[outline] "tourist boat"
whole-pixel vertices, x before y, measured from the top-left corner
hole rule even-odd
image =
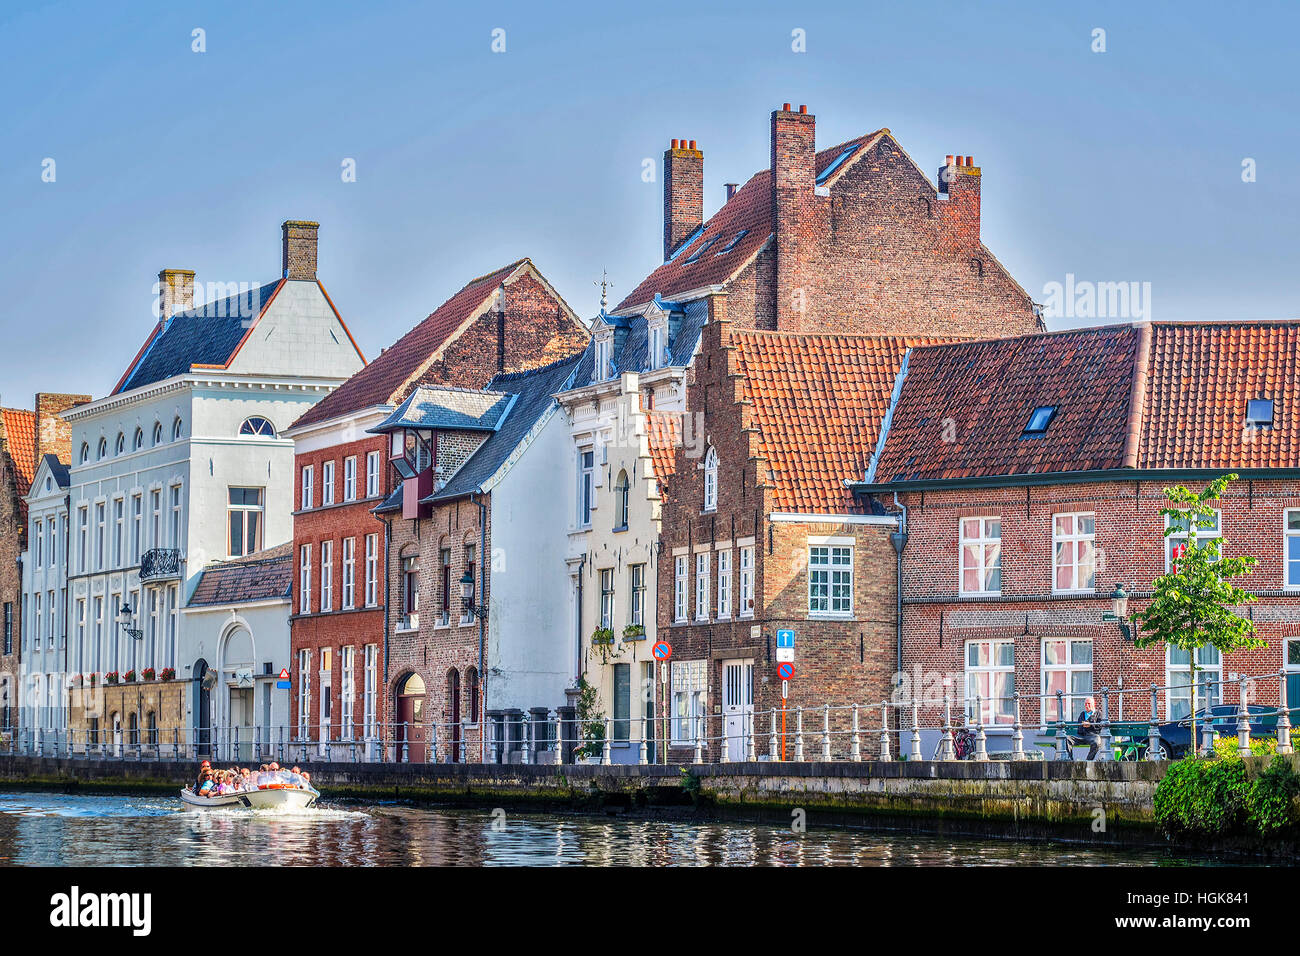
[[[196,795],[190,787],[181,789],[180,794],[182,800],[187,806],[202,809],[247,808],[256,809],[307,809],[314,805],[320,794],[315,789],[294,787],[280,784],[272,784],[262,788],[210,797]]]

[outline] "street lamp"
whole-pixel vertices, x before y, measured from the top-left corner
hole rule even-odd
[[[481,609],[474,604],[474,578],[468,567],[460,580],[462,603],[468,616],[472,620],[481,614]]]
[[[124,603],[120,605],[116,620],[117,623],[127,635],[136,640],[141,640],[143,635],[143,630],[139,628],[135,628],[131,626],[134,620],[134,611],[128,603]]]
[[[1104,615],[1105,619],[1116,622],[1124,639],[1128,641],[1133,640],[1132,627],[1129,622],[1127,611],[1128,603],[1128,595],[1122,584],[1117,584],[1115,591],[1111,594],[1112,606],[1112,612],[1108,615]]]

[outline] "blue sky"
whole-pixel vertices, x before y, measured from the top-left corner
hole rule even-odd
[[[809,104],[824,147],[885,125],[931,175],[947,153],[970,154],[983,169],[983,240],[1038,302],[1051,281],[1150,282],[1153,319],[1297,317],[1297,43],[1300,13],[1295,4],[925,2],[523,4],[317,3],[6,3],[0,10],[0,284],[3,288],[0,400],[27,406],[36,390],[106,393],[149,332],[155,275],[163,267],[195,268],[199,282],[261,282],[279,275],[279,223],[288,217],[320,220],[320,276],[368,357],[403,333],[470,278],[529,255],[582,315],[596,311],[600,270],[610,272],[615,302],[660,261],[662,183],[642,181],[643,159],[658,160],[671,137],[695,138],[705,153],[706,216],[722,203],[724,182],[743,181],[768,162],[768,114],[783,101]],[[206,53],[191,51],[195,28],[205,30]],[[356,161],[356,182],[341,181],[345,158]],[[490,49],[495,28],[505,29],[505,53]],[[1241,181],[1246,158],[1255,160],[1256,182]],[[791,50],[795,29],[805,31],[806,53]],[[44,159],[55,160],[55,182],[42,182]],[[1105,30],[1106,52],[1092,52],[1097,28]]]

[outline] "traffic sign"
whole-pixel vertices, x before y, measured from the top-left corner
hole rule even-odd
[[[276,685],[278,689],[290,689],[291,685],[290,681],[286,680],[277,680],[277,685]]]
[[[794,649],[790,647],[778,647],[776,650],[776,660],[779,662],[794,662]]]
[[[290,680],[290,673],[287,667],[281,669],[278,675],[278,680],[284,681],[286,680]]]
[[[795,668],[793,662],[779,662],[777,668],[777,673],[779,678],[784,681],[792,679],[795,675]]]
[[[652,652],[653,656],[656,660],[665,661],[671,658],[672,653],[672,649],[671,645],[664,641],[658,641],[653,647]]]
[[[792,629],[778,629],[776,633],[778,648],[788,648],[793,649],[795,645],[795,631]]]

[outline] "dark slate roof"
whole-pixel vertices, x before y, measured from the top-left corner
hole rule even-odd
[[[60,488],[68,488],[70,483],[69,476],[69,466],[59,460],[57,456],[52,454],[47,454],[43,456],[43,462],[49,467],[52,476]]]
[[[160,321],[113,392],[117,394],[188,372],[194,365],[223,367],[229,363],[252,325],[259,317],[284,280],[276,280],[250,291],[177,314],[167,321]]]
[[[290,598],[293,574],[292,543],[286,543],[239,559],[211,564],[203,572],[188,607],[232,605],[274,599]]]
[[[554,404],[553,395],[570,387],[575,369],[580,365],[580,356],[573,356],[540,369],[496,376],[488,384],[488,389],[507,393],[517,396],[501,427],[487,439],[442,489],[426,500],[437,501],[458,497],[479,491],[483,483],[492,476],[513,452],[527,434]]]
[[[384,433],[405,428],[492,431],[499,429],[514,400],[514,396],[503,392],[467,389],[445,386],[419,386],[386,420],[367,431],[374,433]]]
[[[679,314],[680,318],[676,332],[670,338],[667,366],[683,367],[689,365],[708,317],[708,300],[700,299],[682,303],[662,303],[663,307]],[[600,321],[626,326],[627,334],[613,356],[614,377],[625,372],[644,372],[649,370],[648,351],[648,320],[640,315],[621,317],[602,315],[593,320],[593,329]],[[573,377],[573,387],[580,387],[591,383],[594,366],[595,340],[588,344]]]

